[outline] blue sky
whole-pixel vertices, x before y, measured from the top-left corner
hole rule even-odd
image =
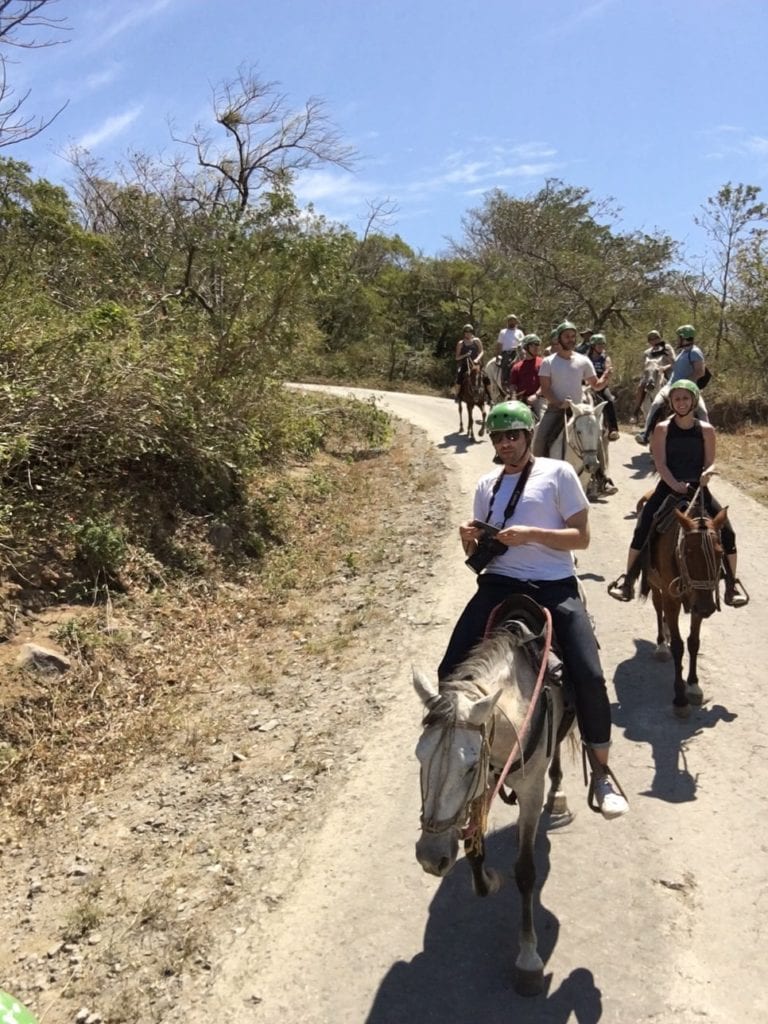
[[[132,148],[153,154],[174,152],[168,121],[183,135],[208,114],[212,88],[247,63],[279,87],[298,108],[310,96],[320,97],[345,140],[360,153],[353,173],[330,167],[305,174],[296,186],[300,199],[359,230],[371,202],[387,200],[398,207],[387,228],[429,256],[445,250],[448,238],[460,239],[462,215],[495,186],[518,196],[536,191],[548,176],[590,189],[596,198],[614,197],[625,229],[664,230],[683,243],[692,259],[704,250],[703,238],[692,222],[702,203],[728,180],[762,186],[768,201],[768,63],[765,56],[768,4],[761,0],[367,0],[61,0],[53,10],[70,24],[66,46],[14,53],[8,77],[19,92],[32,88],[27,110],[44,113],[69,100],[68,107],[42,136],[3,153],[30,162],[36,175],[66,182],[72,177],[61,155],[70,144],[83,144],[110,167]]]

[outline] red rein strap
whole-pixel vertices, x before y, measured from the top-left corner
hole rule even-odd
[[[546,622],[544,645],[539,672],[527,713],[514,745],[505,764],[487,806],[489,808],[502,786],[509,770],[514,761],[523,748],[534,712],[536,708],[546,672],[552,639],[552,619],[550,611],[546,608],[542,607]]]

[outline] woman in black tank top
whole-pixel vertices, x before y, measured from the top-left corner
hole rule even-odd
[[[667,496],[691,497],[698,486],[701,490],[707,514],[713,516],[722,508],[708,490],[709,482],[715,470],[716,435],[711,424],[695,419],[694,414],[698,400],[698,386],[690,380],[679,380],[670,387],[669,397],[673,412],[671,418],[657,425],[651,439],[651,449],[660,479],[653,494],[643,507],[629,549],[626,573],[607,588],[610,594],[618,600],[627,601],[633,598],[633,583],[639,572],[638,558],[649,536],[654,516]],[[721,530],[721,539],[727,562],[724,603],[738,607],[747,603],[747,597],[740,592],[736,572],[736,549],[735,534],[727,519]]]

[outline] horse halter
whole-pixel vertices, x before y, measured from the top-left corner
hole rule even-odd
[[[441,735],[429,761],[422,769],[420,776],[422,808],[420,818],[422,831],[426,833],[438,834],[453,828],[463,829],[468,821],[472,802],[482,796],[487,789],[490,764],[490,751],[491,743],[487,725],[476,726],[471,724],[464,724],[459,728],[479,732],[481,736],[481,746],[477,762],[471,773],[467,775],[467,791],[456,812],[450,818],[438,819],[426,816],[424,810],[426,793],[424,780],[430,776],[433,760],[439,755],[442,759],[447,756],[446,744],[452,740],[456,727],[454,723],[446,726],[437,725],[432,728],[441,729]]]
[[[598,447],[590,448],[585,448],[576,426],[577,421],[582,418],[593,416],[593,412],[581,412],[575,413],[572,418],[565,421],[565,436],[569,445],[582,460],[584,464],[584,457],[590,455],[598,456]],[[572,429],[569,432],[569,425]]]
[[[710,526],[707,517],[702,514],[697,519],[697,529],[690,531],[680,530],[677,542],[677,560],[681,575],[670,584],[670,590],[677,582],[679,593],[675,597],[692,590],[711,591],[716,590],[719,582],[721,564],[717,532]],[[700,576],[691,575],[685,552],[692,541],[697,541],[704,561],[704,574]]]

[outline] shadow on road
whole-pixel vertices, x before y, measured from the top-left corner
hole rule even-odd
[[[478,437],[474,441],[470,436],[457,432],[445,435],[442,442],[437,445],[437,449],[451,449],[457,454],[461,454],[474,447],[478,444],[484,443],[485,438]]]
[[[486,1024],[563,1024],[574,1019],[581,1024],[596,1024],[602,1016],[601,994],[589,969],[574,969],[553,993],[549,991],[553,975],[545,975],[545,993],[529,998],[518,996],[512,987],[514,962],[518,952],[520,901],[511,873],[516,842],[516,826],[510,826],[487,837],[488,864],[503,869],[506,884],[497,895],[480,900],[473,894],[468,864],[462,859],[439,887],[432,902],[424,938],[424,950],[410,962],[395,962],[382,981],[364,1024],[472,1024],[477,1021]],[[547,963],[558,940],[559,923],[555,915],[537,902],[535,916],[540,956]],[[549,872],[551,842],[543,829],[537,837],[535,851],[538,890],[539,894]],[[558,869],[565,871],[569,865],[563,860]],[[567,854],[564,849],[556,854],[558,860]]]
[[[654,766],[654,774],[649,788],[640,794],[673,803],[682,803],[696,800],[697,779],[688,769],[686,753],[688,743],[706,729],[715,727],[719,722],[733,722],[738,716],[721,705],[694,707],[688,719],[676,719],[672,710],[674,669],[671,661],[664,662],[654,659],[655,643],[636,638],[636,652],[633,657],[618,664],[613,680],[619,704],[613,708],[613,722],[624,730],[624,736],[633,741],[650,745]]]
[[[638,454],[631,457],[628,462],[623,463],[624,468],[628,470],[631,478],[640,480],[653,477],[656,472],[654,464],[648,452],[639,452]]]

